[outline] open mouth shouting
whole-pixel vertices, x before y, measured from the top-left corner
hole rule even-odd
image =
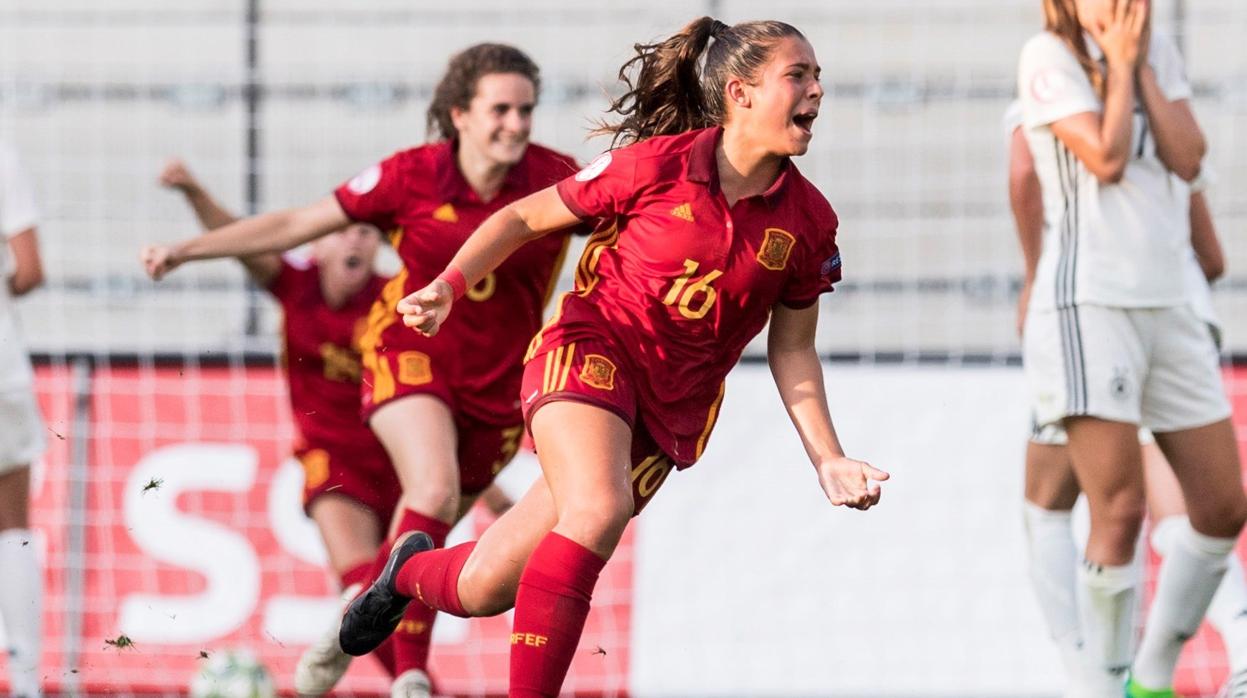
[[[793,115],[792,120],[793,124],[807,137],[812,136],[812,127],[814,122],[818,115],[817,110],[812,109],[799,112]]]

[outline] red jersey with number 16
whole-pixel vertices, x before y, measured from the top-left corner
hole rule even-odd
[[[576,271],[576,290],[563,295],[554,320],[532,341],[530,357],[570,342],[593,338],[613,345],[637,386],[638,415],[660,446],[681,468],[693,464],[702,454],[723,397],[724,379],[750,340],[763,329],[776,302],[795,308],[809,307],[840,278],[840,258],[836,243],[837,218],[827,200],[787,161],[774,185],[762,195],[742,199],[729,208],[719,186],[715,151],[722,129],[711,128],[673,136],[657,137],[604,154],[579,173],[559,183],[558,190],[567,207],[581,219],[601,218],[605,221],[592,236]]]

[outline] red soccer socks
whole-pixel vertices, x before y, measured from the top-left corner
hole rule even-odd
[[[589,550],[569,539],[552,532],[544,537],[531,556],[520,579],[516,602],[510,654],[510,698],[552,698],[558,696],[580,638],[589,609],[592,592],[605,561]]]
[[[475,547],[474,541],[449,548],[440,549],[418,554],[406,562],[396,575],[396,588],[399,593],[413,598],[437,610],[461,617],[470,617],[460,602],[457,586],[460,573]]]
[[[394,648],[396,673],[401,674],[410,669],[419,669],[426,672],[433,626],[436,618],[436,610],[417,600],[409,604],[403,618],[391,638]],[[410,510],[405,510],[399,523],[399,536],[408,531],[422,531],[428,534],[436,547],[441,548],[444,544],[450,528],[447,524]]]

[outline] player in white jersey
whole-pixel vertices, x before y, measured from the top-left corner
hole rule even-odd
[[[41,648],[42,578],[29,526],[28,506],[31,463],[42,453],[45,435],[33,392],[33,372],[21,337],[13,300],[42,284],[43,276],[36,235],[37,214],[31,183],[19,163],[15,150],[0,142],[0,282],[0,373],[0,616],[5,628],[11,694],[28,698],[40,695],[38,668]]]
[[[1082,635],[1077,612],[1075,585],[1076,555],[1071,523],[1072,508],[1080,491],[1065,446],[1067,439],[1061,424],[1053,423],[1034,429],[1027,446],[1024,505],[1031,579],[1049,631],[1058,646],[1068,677],[1074,678],[1082,671]],[[1009,196],[1027,271],[1018,306],[1018,331],[1020,335],[1041,247],[1043,212],[1039,180],[1022,129],[1021,103],[1015,100],[1005,114],[1004,124],[1009,147]],[[1224,256],[1203,192],[1209,178],[1206,170],[1190,187],[1191,252],[1184,267],[1191,307],[1217,338],[1221,327],[1212,305],[1210,283],[1224,273]],[[1149,432],[1140,431],[1149,515],[1152,521],[1151,545],[1162,557],[1166,556],[1178,531],[1189,524],[1180,487],[1167,461]],[[1247,590],[1241,565],[1230,555],[1228,568],[1207,615],[1223,638],[1232,675],[1226,696],[1247,695]]]
[[[1199,624],[1222,577],[1247,512],[1229,403],[1223,390],[1216,344],[1188,301],[1183,268],[1189,244],[1189,190],[1174,179],[1195,180],[1207,146],[1188,104],[1191,91],[1175,46],[1151,32],[1144,0],[1043,0],[1047,29],[1027,42],[1020,59],[1018,85],[1023,107],[1023,129],[1040,180],[1044,205],[1044,240],[1024,328],[1024,362],[1038,424],[1064,423],[1074,470],[1090,505],[1090,531],[1078,580],[1084,651],[1095,670],[1083,682],[1086,695],[1119,696],[1127,668],[1132,695],[1168,695],[1181,646]],[[1145,507],[1144,480],[1137,430],[1150,427],[1182,486],[1191,525],[1179,531],[1161,568],[1151,619],[1134,663],[1132,622],[1137,592],[1131,565]]]

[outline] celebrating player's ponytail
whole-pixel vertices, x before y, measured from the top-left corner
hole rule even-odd
[[[1084,31],[1080,23],[1075,0],[1043,0],[1043,6],[1046,30],[1058,36],[1069,48],[1088,77],[1094,89],[1102,100],[1105,96],[1105,78],[1098,65],[1091,57],[1084,38]]]
[[[794,26],[779,21],[749,21],[730,26],[710,17],[701,17],[688,24],[678,33],[661,42],[635,45],[636,55],[621,67],[618,77],[629,89],[607,109],[624,117],[617,123],[604,123],[596,133],[612,134],[612,147],[638,142],[654,136],[670,135],[724,123],[727,117],[724,90],[728,78],[737,77],[753,83],[769,59],[775,45],[782,37],[804,37]],[[704,67],[697,69],[704,53]]]

